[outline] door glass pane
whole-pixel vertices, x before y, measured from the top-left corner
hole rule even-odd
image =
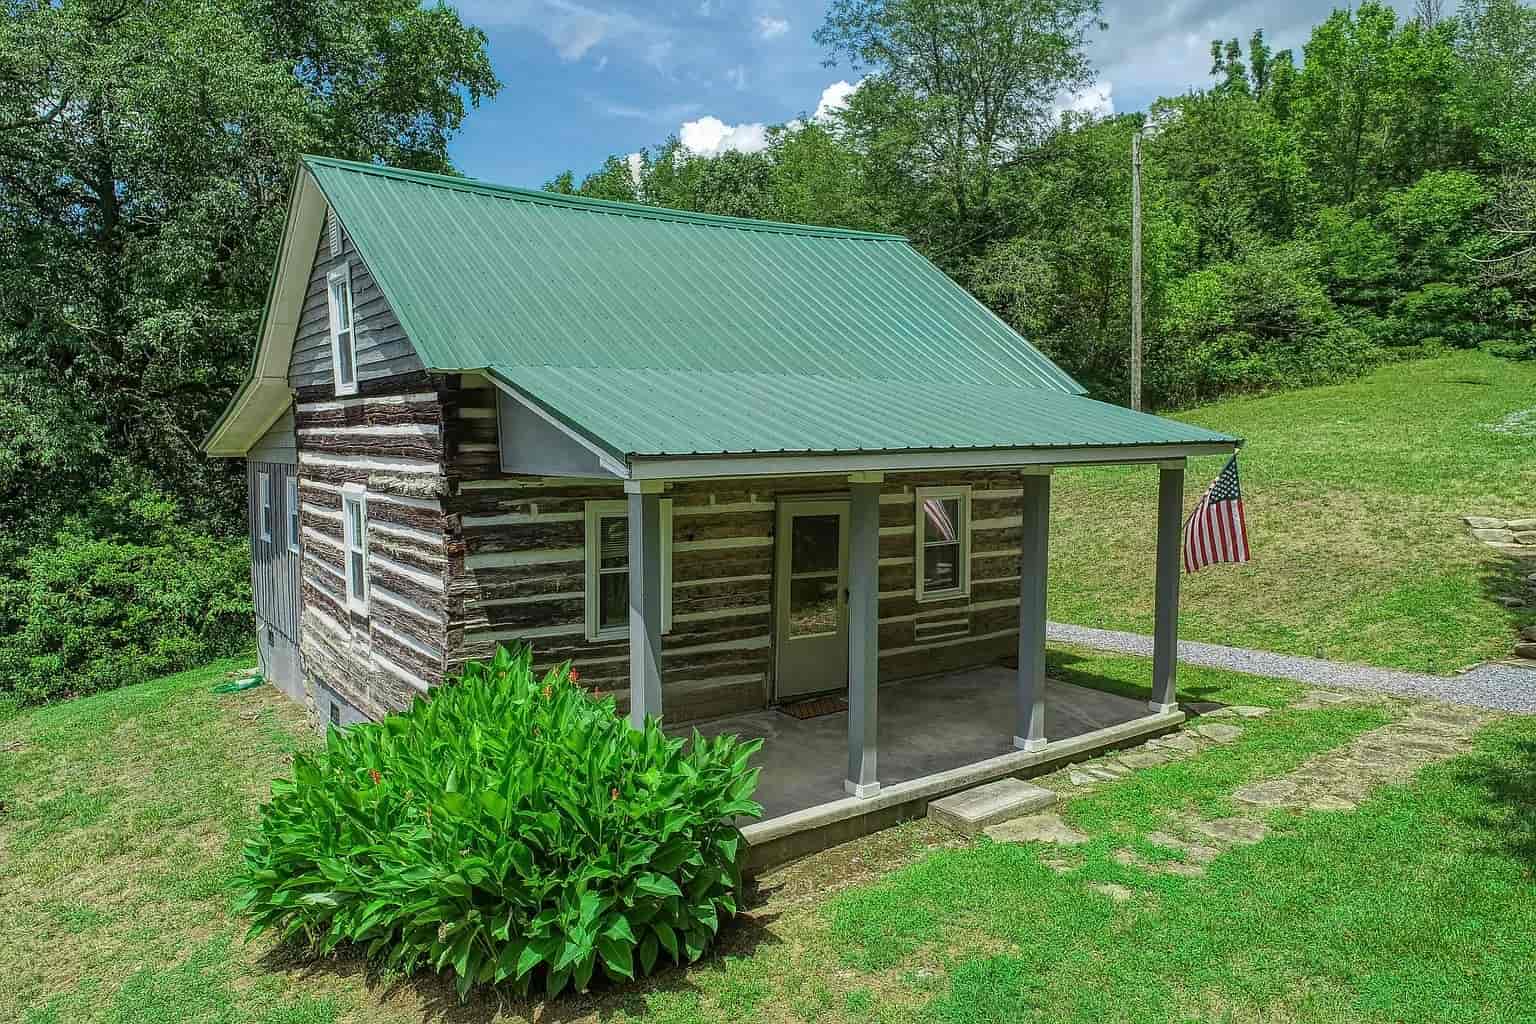
[[[801,579],[792,579],[789,584],[789,599],[788,634],[792,637],[835,633],[838,628],[839,606],[839,585],[835,570],[832,575]]]
[[[629,579],[627,571],[602,573],[599,577],[599,629],[606,629],[624,626],[628,620],[628,597]]]
[[[836,572],[839,566],[840,550],[841,516],[833,514],[794,516],[791,521],[791,575],[818,572]]]
[[[948,542],[957,540],[960,517],[960,499],[956,497],[924,499],[924,541],[937,541]]]
[[[599,568],[606,569],[627,567],[628,555],[627,516],[604,516],[598,522],[599,544]]]
[[[924,551],[924,591],[929,592],[958,589],[960,585],[959,568],[960,544],[958,542],[949,544],[934,544],[926,545]]]

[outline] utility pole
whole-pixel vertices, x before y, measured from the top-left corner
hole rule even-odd
[[[1141,132],[1138,128],[1132,140],[1131,308],[1130,407],[1138,412],[1142,406],[1142,269]]]

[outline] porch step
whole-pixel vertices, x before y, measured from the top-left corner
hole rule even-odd
[[[1042,810],[1053,805],[1059,799],[1054,791],[1014,778],[1004,778],[930,802],[926,813],[930,820],[968,835],[975,835],[986,827]]]

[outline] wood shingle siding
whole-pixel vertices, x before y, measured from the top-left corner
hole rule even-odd
[[[365,383],[391,385],[404,375],[424,373],[422,365],[392,310],[358,253],[349,235],[342,229],[342,253],[333,260],[326,232],[321,234],[298,325],[290,365],[290,382],[294,389],[333,388],[333,371],[326,275],[339,264],[349,263],[351,271],[359,392],[366,392]]]

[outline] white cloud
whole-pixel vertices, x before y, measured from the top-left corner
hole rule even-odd
[[[746,73],[743,65],[739,64],[733,68],[727,69],[725,77],[736,89],[741,90],[745,88],[746,84]]]
[[[826,87],[822,92],[817,106],[812,116],[812,120],[825,121],[835,112],[846,106],[849,99],[862,83],[862,78],[859,82],[851,83],[841,80]]]
[[[1052,108],[1052,115],[1058,118],[1067,111],[1098,117],[1106,117],[1114,114],[1113,83],[1101,80],[1076,93],[1065,95],[1059,98]]]
[[[759,16],[756,21],[759,37],[764,40],[772,40],[781,37],[787,33],[790,27],[789,20],[768,16]]]
[[[633,152],[626,156],[626,162],[628,166],[633,183],[638,188],[641,183],[643,160],[641,153],[637,152]]]
[[[655,63],[652,56],[658,46],[670,49],[669,30],[660,23],[617,9],[605,9],[570,0],[460,0],[458,7],[465,20],[483,28],[508,27],[525,29],[543,36],[563,60],[575,62],[603,41],[639,49],[649,62]]]
[[[595,109],[608,117],[660,122],[673,122],[691,116],[699,111],[700,103],[677,103],[651,107],[636,106],[602,100],[594,97],[589,100]]]
[[[757,152],[767,148],[767,125],[758,122],[729,125],[715,116],[706,116],[697,120],[684,122],[679,129],[679,140],[689,151],[702,156],[716,156],[728,151]]]

